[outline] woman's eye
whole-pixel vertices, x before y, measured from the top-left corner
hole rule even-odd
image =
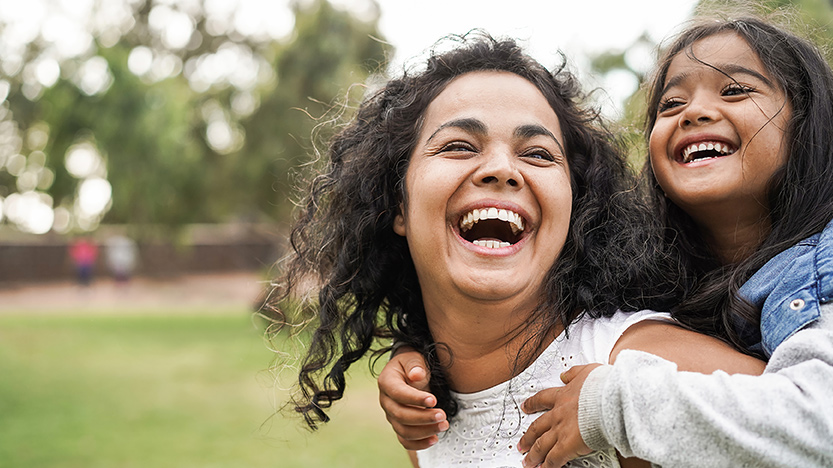
[[[677,107],[684,104],[684,102],[678,98],[666,98],[661,100],[658,106],[657,112],[660,113],[664,112]]]
[[[553,155],[548,151],[544,149],[540,148],[536,148],[528,151],[522,154],[522,157],[525,157],[539,160],[550,161],[554,161],[555,159]]]
[[[456,141],[447,144],[443,146],[440,150],[440,152],[462,152],[460,151],[471,152],[476,151],[472,145],[465,142]]]

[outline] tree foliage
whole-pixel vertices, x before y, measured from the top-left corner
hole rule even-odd
[[[94,229],[100,222],[173,227],[195,222],[220,222],[238,219],[275,221],[288,214],[290,170],[310,160],[313,129],[355,83],[362,83],[384,66],[390,51],[377,30],[378,7],[370,18],[361,19],[322,0],[296,1],[285,14],[294,16],[294,29],[284,38],[244,33],[226,24],[224,30],[206,11],[207,1],[123,0],[130,14],[116,29],[89,26],[91,44],[81,53],[70,56],[55,54],[60,45],[45,39],[45,28],[17,51],[20,66],[0,65],[0,99],[8,91],[0,109],[0,220],[24,230],[43,232],[43,225],[27,225],[21,209],[48,206],[56,216],[49,226],[66,231]],[[14,33],[17,25],[0,17],[0,35]],[[180,29],[164,29],[165,20],[180,22]],[[112,6],[112,0],[99,0],[96,9]],[[110,190],[111,198],[105,206],[100,200]]]

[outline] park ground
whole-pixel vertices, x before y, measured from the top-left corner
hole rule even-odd
[[[0,376],[0,415],[0,467],[31,468],[127,468],[152,466],[158,468],[234,468],[336,466],[342,468],[408,466],[407,458],[380,410],[375,382],[364,361],[352,368],[345,399],[331,408],[332,421],[314,433],[305,430],[301,418],[292,411],[280,411],[289,400],[287,390],[296,377],[292,367],[276,366],[276,357],[302,356],[303,340],[280,335],[268,345],[263,338],[263,322],[252,313],[268,283],[255,273],[189,275],[163,278],[136,277],[128,284],[118,284],[107,278],[98,278],[88,287],[82,287],[69,280],[35,284],[0,284]]]
[[[95,278],[89,286],[82,286],[71,280],[30,283],[10,283],[0,284],[0,314],[5,311],[28,312],[42,314],[61,313],[86,309],[89,313],[127,313],[136,309],[174,311],[181,307],[190,309],[201,306],[231,310],[254,307],[269,284],[255,272],[232,272],[224,273],[183,275],[159,278],[137,277],[124,284],[116,282],[108,277]]]

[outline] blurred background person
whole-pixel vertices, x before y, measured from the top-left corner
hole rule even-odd
[[[74,266],[78,283],[82,286],[88,286],[92,283],[95,264],[98,254],[98,248],[89,237],[79,237],[72,242],[69,247],[69,254]]]
[[[121,235],[115,235],[107,239],[106,246],[106,263],[115,281],[120,284],[126,284],[130,279],[136,267],[138,256],[138,249],[136,244],[131,238]]]

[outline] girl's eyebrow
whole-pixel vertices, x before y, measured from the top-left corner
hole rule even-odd
[[[726,65],[715,67],[719,70],[728,75],[742,74],[749,75],[763,82],[767,86],[773,89],[776,89],[771,80],[766,77],[758,71],[736,64],[726,64]]]
[[[706,63],[709,68],[731,78],[734,75],[746,75],[751,76],[761,81],[767,86],[772,89],[778,89],[773,85],[772,81],[758,71],[734,63],[728,64],[714,65]],[[692,73],[681,73],[670,78],[662,90],[661,95],[666,93],[670,89],[679,85],[689,77]]]

